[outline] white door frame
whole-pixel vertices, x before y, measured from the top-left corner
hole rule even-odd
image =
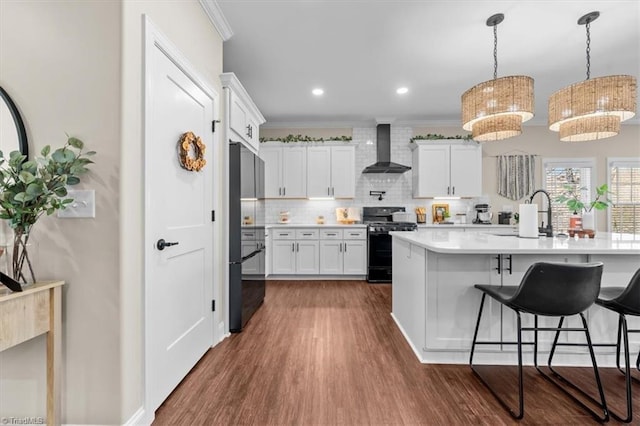
[[[146,138],[151,134],[150,130],[151,116],[150,94],[153,90],[148,79],[154,62],[150,60],[154,49],[158,48],[186,75],[205,93],[213,99],[214,103],[213,120],[220,120],[220,101],[219,94],[203,79],[195,68],[171,41],[161,33],[147,16],[143,14],[144,43],[143,60],[143,88],[142,92],[143,104],[143,166],[145,171],[144,180],[144,239],[142,243],[143,247],[144,265],[143,277],[144,283],[143,306],[143,338],[144,346],[143,353],[144,411],[145,424],[150,424],[154,418],[154,412],[157,407],[152,407],[149,398],[150,393],[147,367],[153,355],[149,349],[149,340],[148,325],[150,320],[147,307],[148,301],[148,287],[153,284],[149,282],[147,272],[150,267],[150,254],[154,249],[145,243],[150,240],[150,231],[147,225],[151,213],[149,207],[149,194],[147,190],[147,184],[149,176],[146,153],[153,143]],[[217,336],[220,322],[220,308],[213,312],[213,335],[211,340],[214,346],[220,341],[222,336]],[[217,298],[220,293],[220,286],[217,273],[217,268],[214,267],[213,282],[213,297]],[[216,250],[216,245],[214,240],[212,261],[214,265],[221,265],[220,250]],[[210,148],[214,153],[219,145],[219,132],[213,132],[213,144]],[[219,221],[214,221],[213,226],[213,235],[221,235]],[[212,209],[218,210],[218,196],[214,193]],[[218,179],[219,167],[211,178]],[[215,185],[211,181],[211,190],[215,191]]]

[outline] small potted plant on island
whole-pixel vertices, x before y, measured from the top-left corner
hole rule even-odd
[[[581,215],[581,229],[569,229],[569,235],[577,233],[580,235],[586,235],[593,239],[595,232],[595,210],[603,210],[613,205],[612,201],[607,197],[610,193],[607,183],[603,185],[596,187],[596,196],[591,202],[585,203],[580,198],[582,192],[587,191],[587,187],[579,187],[575,185],[565,185],[565,191],[555,199],[556,202],[565,203],[569,209],[576,215]]]
[[[84,145],[82,141],[74,137],[69,137],[64,146],[53,151],[48,144],[41,151],[41,156],[30,160],[19,151],[11,151],[8,160],[0,150],[0,219],[6,219],[8,225],[13,231],[13,247],[11,247],[11,266],[9,274],[14,280],[22,283],[35,282],[36,278],[28,251],[28,245],[30,233],[37,220],[44,214],[50,215],[72,203],[73,199],[67,197],[67,185],[74,185],[80,182],[79,176],[87,172],[87,166],[93,162],[89,157],[96,153],[92,151],[83,152]]]

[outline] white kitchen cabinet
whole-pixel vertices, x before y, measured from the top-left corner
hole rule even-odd
[[[366,229],[323,229],[320,234],[320,274],[333,275],[366,275],[366,270],[367,252]]]
[[[307,148],[307,197],[316,197],[355,198],[355,146],[311,146]]]
[[[473,143],[458,143],[426,142],[417,141],[412,145],[413,193],[414,198],[443,196],[470,197],[481,195],[482,191],[482,153],[480,145]]]
[[[343,248],[343,274],[348,275],[366,275],[367,257],[367,244],[366,240],[345,240]]]
[[[241,142],[253,152],[257,154],[259,151],[259,126],[266,121],[234,73],[222,73],[220,79],[225,93],[227,130],[226,139],[235,142]]]
[[[318,231],[315,229],[304,229],[288,228],[285,230],[278,229],[273,232],[272,247],[272,266],[271,270],[273,274],[319,274],[319,250]]]
[[[307,160],[305,147],[269,147],[263,146],[260,151],[260,156],[263,160],[265,164],[265,198],[307,198],[307,184],[306,174]]]

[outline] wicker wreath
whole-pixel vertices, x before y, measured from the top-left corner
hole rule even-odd
[[[206,147],[199,136],[197,136],[192,132],[187,132],[182,135],[178,144],[179,146],[179,153],[180,163],[183,168],[190,171],[200,171],[206,165],[206,161],[204,158]]]

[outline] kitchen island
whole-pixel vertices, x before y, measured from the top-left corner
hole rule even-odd
[[[640,266],[640,235],[598,233],[594,239],[552,238],[525,239],[512,232],[497,235],[481,231],[434,230],[430,229],[416,232],[393,232],[393,261],[392,316],[420,361],[424,363],[467,363],[481,296],[481,292],[474,288],[474,284],[518,285],[529,266],[537,261],[574,262],[602,261],[604,265],[602,286],[626,286],[633,274]],[[515,341],[515,316],[512,311],[488,298],[478,338]],[[594,305],[586,314],[594,343],[610,343],[616,338],[617,315]],[[515,346],[494,347],[478,348],[475,360],[480,363],[516,363]],[[573,365],[590,365],[584,348],[563,346],[554,359],[558,364]],[[604,366],[615,365],[614,348],[598,348],[598,363]],[[550,345],[554,333],[546,332],[540,334],[542,361]],[[563,333],[561,339],[584,343],[584,336],[579,333]],[[640,334],[631,334],[631,353],[637,353],[640,343]],[[540,317],[540,325],[556,326],[559,319]],[[533,316],[524,314],[523,327],[533,323]],[[638,318],[630,318],[630,328],[639,328]],[[532,332],[525,332],[522,338],[531,340]],[[569,325],[577,324],[579,318],[570,318]],[[525,362],[533,362],[530,354],[525,357]],[[524,349],[531,352],[531,346]]]

